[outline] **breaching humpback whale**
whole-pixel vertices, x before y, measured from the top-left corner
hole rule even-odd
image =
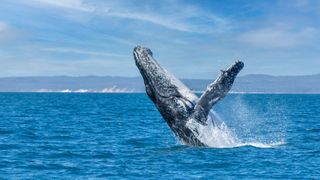
[[[204,93],[199,98],[179,80],[158,64],[158,63],[153,57],[153,55],[150,49],[138,46],[134,48],[133,54],[136,64],[143,78],[147,95],[153,102],[164,119],[177,137],[185,144],[192,146],[209,146],[201,138],[201,130],[196,127],[207,126],[208,116],[211,112],[211,108],[228,93],[237,75],[244,66],[243,62],[237,61],[230,67],[226,70],[222,70],[220,75],[213,83],[209,85]],[[194,124],[190,127],[190,123]]]

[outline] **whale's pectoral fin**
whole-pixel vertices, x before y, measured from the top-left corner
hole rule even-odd
[[[202,123],[205,124],[207,119],[207,117],[212,107],[220,100],[225,97],[225,96],[230,90],[235,79],[237,75],[243,67],[244,66],[243,62],[239,61],[237,61],[230,67],[226,70],[222,70],[221,73],[217,79],[207,87],[206,91],[202,94],[198,102],[195,106],[193,115]]]

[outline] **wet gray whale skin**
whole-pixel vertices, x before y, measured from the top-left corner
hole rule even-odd
[[[192,130],[185,124],[192,119],[195,122],[205,126],[207,123],[208,116],[212,107],[228,93],[237,75],[244,66],[243,62],[237,61],[227,69],[221,71],[221,73],[217,79],[207,87],[206,91],[199,98],[179,80],[159,65],[157,61],[153,57],[153,55],[150,49],[138,46],[134,48],[133,54],[136,64],[143,78],[145,86],[146,92],[149,97],[155,105],[160,113],[174,133],[184,144],[192,146],[208,146],[199,139],[197,130]]]

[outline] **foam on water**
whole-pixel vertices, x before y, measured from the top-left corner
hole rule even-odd
[[[286,144],[285,141],[281,141],[277,142],[264,143],[258,142],[251,142],[241,143],[236,147],[247,146],[251,146],[259,148],[271,148]]]
[[[198,123],[193,119],[190,119],[187,124],[187,125],[194,133],[200,141],[212,148],[230,148],[246,146],[251,146],[259,148],[272,148],[281,145],[285,144],[285,142],[283,141],[269,142],[268,143],[262,142],[258,141],[260,140],[250,141],[246,142],[238,138],[235,133],[234,134],[221,119],[214,111],[211,111],[208,116],[207,125],[203,125]]]

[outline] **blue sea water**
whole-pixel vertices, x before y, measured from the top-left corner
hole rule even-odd
[[[308,95],[230,94],[213,108],[233,133],[230,138],[239,139],[233,146],[224,147],[223,143],[216,147],[207,148],[189,147],[179,143],[154,106],[145,94],[97,94],[91,93],[85,94],[43,93],[0,93],[0,178],[9,179],[109,179],[173,179],[177,178],[190,179],[194,178],[207,179],[287,179],[320,178],[320,95]]]

